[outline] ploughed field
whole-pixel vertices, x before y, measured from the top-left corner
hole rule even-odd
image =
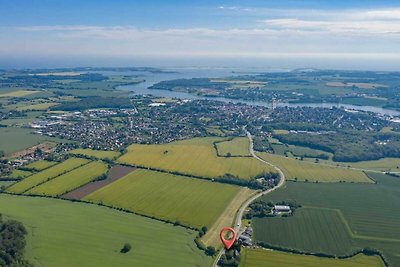
[[[213,143],[225,140],[222,138],[195,138],[190,140],[179,141],[161,145],[146,145],[134,144],[128,147],[128,152],[120,157],[117,162],[161,170],[165,171],[208,178],[214,178],[228,174],[244,179],[248,179],[264,172],[276,172],[273,168],[251,157],[219,157]]]
[[[0,199],[0,209],[3,216],[22,222],[28,231],[26,253],[26,258],[36,266],[55,266],[59,267],[82,266],[96,266],[100,267],[119,266],[175,266],[179,267],[194,266],[210,266],[211,258],[206,256],[201,250],[197,249],[194,240],[197,233],[193,231],[140,216],[121,212],[105,207],[89,204],[65,201],[47,198],[36,198],[21,196],[16,196],[1,194]],[[132,247],[131,251],[125,254],[119,252],[124,243],[130,243]]]
[[[257,249],[244,249],[241,253],[241,258],[239,267],[294,267],[292,266],[301,267],[368,267],[383,267],[385,266],[382,260],[377,256],[368,256],[361,254],[356,255],[350,258],[344,259],[339,259],[325,258],[312,256],[293,254],[267,250]]]
[[[400,201],[400,179],[377,173],[368,173],[377,183],[375,184],[359,184],[339,183],[333,184],[288,182],[285,187],[263,197],[263,200],[276,202],[284,200],[296,201],[304,207],[297,209],[293,217],[281,218],[253,218],[254,233],[255,239],[275,246],[316,253],[321,252],[332,255],[347,255],[364,248],[371,248],[380,250],[391,266],[400,266],[400,210],[397,205]]]
[[[189,227],[200,228],[204,226],[210,227],[218,218],[239,191],[241,187],[223,184],[165,173],[147,170],[139,169],[116,181],[86,196],[84,200],[101,203],[108,206],[129,210],[141,214],[173,222],[178,222]]]

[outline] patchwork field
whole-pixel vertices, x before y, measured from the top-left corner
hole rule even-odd
[[[238,137],[240,138],[235,138],[229,141],[225,141],[216,143],[217,151],[218,149],[218,154],[221,156],[227,156],[229,152],[230,156],[251,156],[249,150],[249,141],[247,137]]]
[[[400,179],[376,173],[370,173],[370,175],[378,184],[358,184],[338,183],[334,184],[312,183],[300,183],[288,182],[284,187],[262,198],[266,201],[272,201],[293,200],[304,206],[316,209],[312,210],[305,208],[298,209],[293,218],[286,218],[284,222],[278,222],[285,219],[270,218],[256,219],[254,221],[256,239],[268,243],[273,242],[277,245],[292,247],[311,252],[320,252],[318,244],[327,252],[335,254],[346,248],[348,253],[357,248],[375,248],[382,251],[392,266],[400,266],[400,230],[400,211],[397,206],[400,201]],[[351,239],[345,246],[346,238],[343,232],[346,227]],[[288,236],[282,233],[281,238],[272,231],[284,232],[289,231]],[[334,248],[336,242],[344,248]],[[334,225],[329,222],[338,221]],[[338,223],[339,217],[343,223]]]
[[[18,193],[22,193],[37,185],[57,176],[65,173],[73,169],[83,165],[89,162],[89,160],[85,159],[74,158],[70,158],[63,162],[30,176],[27,178],[8,188],[7,187],[7,192]]]
[[[239,191],[240,187],[210,182],[203,180],[195,179],[164,173],[145,170],[137,170],[118,180],[98,190],[83,199],[98,202],[114,207],[118,207],[133,211],[138,213],[156,217],[174,222],[178,221],[182,224],[197,228],[204,226],[209,227],[214,223],[224,210],[229,203]]]
[[[100,161],[96,161],[87,164],[83,166],[66,173],[37,186],[31,189],[26,192],[28,194],[41,195],[54,196],[58,196],[64,194],[90,182],[96,178],[104,174],[108,171],[108,166]]]
[[[193,139],[174,142],[162,145],[144,145],[134,144],[128,147],[128,152],[119,158],[117,162],[139,166],[177,172],[184,174],[199,176],[209,178],[215,178],[227,174],[231,174],[243,179],[249,179],[263,172],[275,172],[273,168],[253,158],[241,157],[234,157],[230,158],[218,157],[212,142],[224,140],[223,138],[195,138]]]
[[[12,173],[8,175],[8,178],[15,179],[22,179],[26,177],[31,175],[32,173],[33,172],[22,170],[15,169],[11,172]]]
[[[31,163],[23,167],[34,170],[39,171],[43,170],[52,166],[58,163],[58,162],[44,160],[40,160]]]
[[[327,166],[326,164],[314,163],[280,156],[262,152],[256,154],[261,158],[279,167],[285,174],[288,180],[308,181],[329,182],[339,182],[343,181],[348,182],[367,183],[371,183],[373,182],[364,172],[356,170],[342,168],[338,168],[333,166]]]
[[[131,172],[135,170],[135,168],[126,166],[118,165],[114,165],[116,166],[111,167],[107,174],[107,178],[105,179],[94,181],[87,184],[81,187],[66,194],[62,195],[62,198],[69,199],[81,199],[86,196],[93,192],[123,177]]]
[[[87,149],[75,149],[69,152],[74,155],[81,155],[90,157],[94,157],[98,159],[110,159],[110,160],[114,159],[120,155],[120,153],[115,151],[106,151]]]
[[[99,267],[120,266],[174,266],[178,267],[195,266],[203,267],[211,265],[211,258],[205,256],[203,252],[197,249],[193,240],[197,233],[180,227],[176,227],[143,217],[114,210],[101,206],[52,199],[5,195],[0,196],[0,209],[3,216],[20,221],[25,225],[28,231],[26,256],[36,266],[42,266],[46,267],[53,266],[61,267],[80,266],[95,266]],[[132,250],[125,254],[119,252],[125,242],[132,244]]]
[[[239,267],[294,267],[292,266],[301,267],[367,267],[383,267],[385,266],[381,259],[377,256],[367,256],[360,254],[350,258],[341,260],[341,259],[324,258],[312,256],[299,255],[274,251],[258,249],[244,249],[241,253],[241,259]]]
[[[0,98],[3,97],[22,97],[37,93],[40,91],[21,90],[17,90],[15,91],[9,92],[0,94]]]

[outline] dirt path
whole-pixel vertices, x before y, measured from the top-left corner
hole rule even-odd
[[[89,183],[79,188],[61,196],[61,198],[68,199],[76,199],[78,200],[83,198],[93,192],[119,179],[123,177],[131,172],[135,170],[135,168],[126,166],[118,165],[114,166],[110,170],[106,179]]]
[[[206,235],[202,238],[202,242],[207,246],[219,247],[221,244],[219,237],[219,231],[224,227],[232,224],[233,222],[232,218],[234,218],[237,212],[241,206],[243,202],[256,193],[257,192],[248,188],[242,188],[238,193],[232,200],[218,219],[212,226],[208,231]]]
[[[262,159],[255,154],[253,144],[253,140],[251,134],[247,131],[245,127],[242,129],[245,131],[248,138],[250,142],[249,147],[250,154],[255,158],[260,161],[272,167],[278,172],[280,176],[280,180],[277,186],[265,191],[263,191],[253,196],[245,201],[240,208],[237,213],[235,222],[236,222],[235,226],[234,228],[237,233],[237,238],[241,233],[241,221],[244,213],[247,208],[251,203],[257,199],[262,196],[270,193],[276,190],[284,185],[285,181],[285,176],[281,169],[274,165]],[[224,253],[226,249],[221,249],[216,258],[213,265],[214,267],[218,267],[218,263],[220,258]]]

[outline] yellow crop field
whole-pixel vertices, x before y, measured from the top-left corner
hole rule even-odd
[[[364,172],[356,170],[335,167],[320,163],[314,163],[285,157],[262,152],[256,154],[263,159],[281,168],[285,175],[288,180],[292,180],[318,182],[339,182],[343,181],[348,182],[354,182],[371,183],[373,182]]]
[[[117,162],[133,165],[177,172],[183,174],[191,175],[209,178],[215,178],[226,174],[230,174],[238,177],[242,179],[249,179],[263,172],[276,172],[273,168],[251,157],[229,157],[231,158],[218,157],[212,142],[225,140],[222,138],[208,138],[197,138],[160,145],[146,145],[134,144],[128,147],[128,152],[119,158]]]
[[[73,169],[83,165],[89,162],[87,159],[71,158],[61,163],[44,170],[40,172],[30,176],[23,180],[13,185],[6,190],[7,192],[18,193],[22,193],[31,188],[39,184],[57,176],[67,172]]]
[[[218,154],[221,156],[229,156],[227,155],[234,156],[251,156],[249,150],[249,141],[247,137],[240,137],[227,141],[225,141],[216,143],[217,151],[218,149]]]
[[[146,215],[166,220],[173,222],[178,221],[182,224],[197,228],[204,226],[210,227],[219,217],[234,197],[240,191],[241,187],[218,183],[214,183],[209,181],[153,171],[140,169],[135,171],[120,179],[88,195],[83,199],[95,202],[100,202],[109,206],[122,208]]]
[[[26,192],[28,194],[43,195],[54,196],[58,196],[73,190],[93,180],[101,175],[106,173],[108,169],[107,165],[100,161],[90,163],[59,176],[35,187]]]
[[[40,171],[44,169],[48,168],[58,163],[58,162],[44,160],[40,160],[31,163],[25,166],[25,168],[31,169],[35,170]]]
[[[70,150],[70,154],[76,155],[80,155],[92,157],[99,159],[114,159],[120,155],[120,153],[116,151],[104,151],[100,150],[84,149],[75,149],[71,151]]]
[[[275,251],[258,249],[244,249],[241,254],[241,259],[239,267],[294,267],[292,266],[301,267],[356,267],[384,267],[385,265],[379,256],[367,256],[362,254],[358,254],[350,258],[344,259],[338,259],[294,254]]]

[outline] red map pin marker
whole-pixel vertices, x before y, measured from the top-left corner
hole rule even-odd
[[[236,239],[236,233],[234,229],[230,227],[226,227],[222,229],[220,233],[220,238],[226,249],[229,250],[232,246]],[[233,236],[232,237],[231,239],[227,240],[225,238],[225,233],[227,232],[231,232]]]

